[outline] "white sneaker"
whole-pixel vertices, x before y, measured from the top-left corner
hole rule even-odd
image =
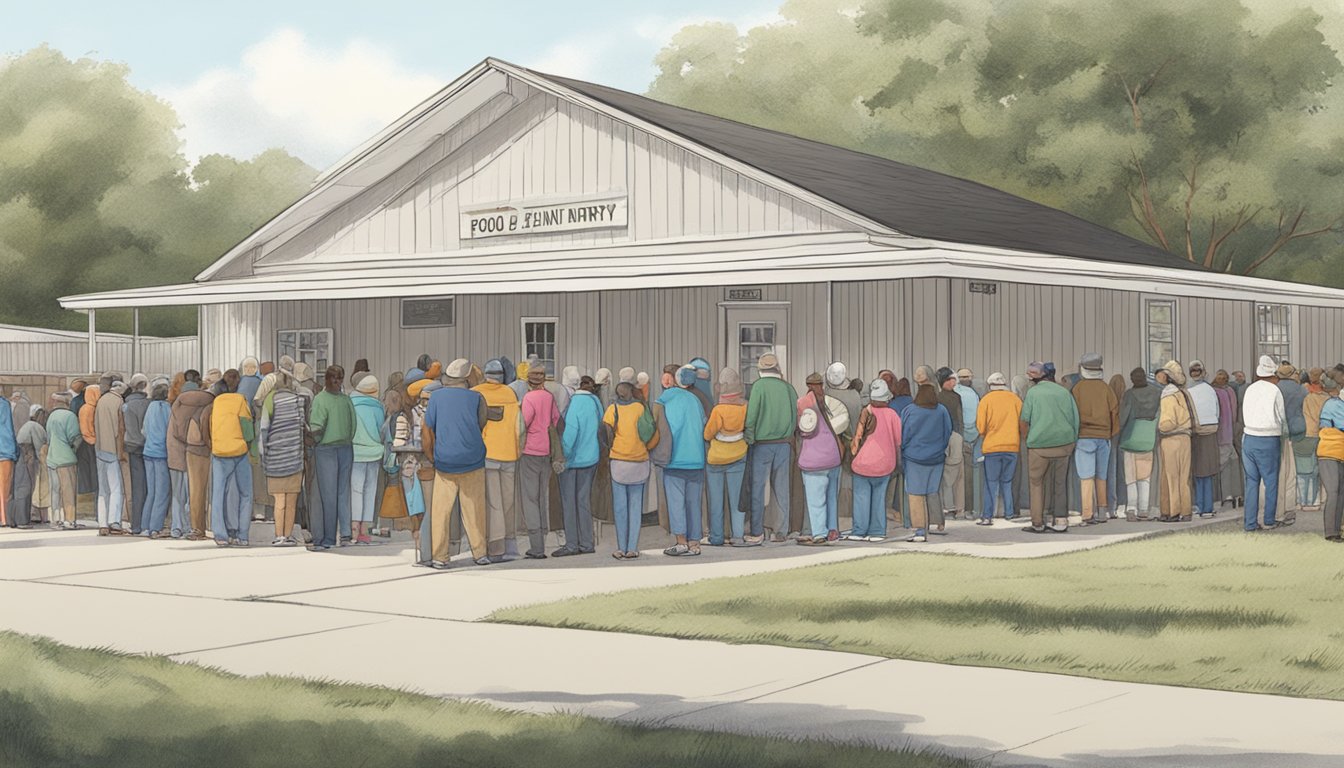
[[[285,537],[277,537],[272,541],[271,546],[276,547],[281,547],[287,545],[288,541]]]
[[[913,535],[905,539],[906,542],[919,543],[923,543],[927,542],[927,537],[923,535]]]
[[[868,542],[877,543],[884,542],[887,538],[884,536],[867,536],[864,540]]]

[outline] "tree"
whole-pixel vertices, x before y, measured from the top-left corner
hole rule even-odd
[[[72,61],[45,46],[0,63],[0,321],[39,326],[81,328],[83,316],[59,309],[58,296],[187,280],[308,188],[315,172],[300,161],[276,149],[249,161],[209,155],[190,170],[180,151],[177,117],[168,104],[128,84],[126,66],[87,59]],[[147,312],[145,333],[190,334],[196,331],[192,308]],[[129,331],[129,312],[100,312],[100,328]]]
[[[782,7],[785,23],[756,28],[740,36],[728,28],[687,27],[661,52],[651,94],[679,104],[970,178],[1067,211],[1150,242],[1194,263],[1220,270],[1344,284],[1344,276],[1323,266],[1334,261],[1344,214],[1343,105],[1330,85],[1344,68],[1325,34],[1344,31],[1339,13],[1226,0],[1084,3],[1077,0],[1017,0],[990,4],[973,0],[872,0],[855,12],[836,0],[793,0]]]

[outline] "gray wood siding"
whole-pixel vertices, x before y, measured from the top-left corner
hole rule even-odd
[[[51,341],[28,341],[0,342],[0,370],[7,374],[41,373],[63,375],[86,374],[88,365],[88,341],[55,340]],[[136,368],[145,373],[172,373],[195,365],[197,358],[197,342],[195,337],[163,338],[147,338],[141,338],[141,362]],[[131,339],[112,339],[100,338],[97,342],[98,372],[115,371],[127,374],[132,373],[133,343]]]
[[[512,80],[508,93],[500,94],[451,129],[417,157],[282,245],[265,247],[257,267],[301,263],[336,265],[356,255],[401,255],[512,246],[521,251],[685,237],[832,231],[852,228],[836,216],[619,121]],[[628,228],[459,241],[459,211],[494,203],[552,197],[581,197],[624,192],[628,198]]]
[[[870,381],[880,369],[889,368],[899,376],[908,377],[916,366],[923,364],[937,366],[947,359],[950,330],[948,326],[948,280],[939,278],[858,282],[835,282],[832,287],[833,337],[833,357],[846,364],[851,376]]]
[[[1321,367],[1328,368],[1344,360],[1344,309],[1309,307],[1301,307],[1297,313],[1299,329],[1294,345],[1296,349],[1295,354],[1301,359],[1292,361],[1302,367]]]
[[[1177,313],[1177,356],[1185,366],[1195,359],[1200,360],[1210,372],[1225,369],[1230,373],[1239,369],[1252,374],[1256,359],[1252,302],[1244,302],[1182,297],[1176,299]]]

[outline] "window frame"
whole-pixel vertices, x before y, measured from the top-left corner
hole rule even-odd
[[[558,375],[559,364],[560,334],[560,318],[556,316],[522,316],[520,320],[520,349],[521,353],[520,360],[525,363],[529,358],[527,332],[529,323],[549,323],[553,325],[553,338],[552,342],[554,358],[550,360],[550,366],[547,377],[547,381],[554,381]],[[547,359],[539,357],[544,363]]]
[[[325,333],[327,338],[327,357],[328,365],[333,364],[336,359],[335,352],[335,336],[334,329],[330,327],[307,327],[305,328],[281,328],[275,330],[275,347],[276,353],[275,358],[277,362],[282,355],[280,338],[282,334],[291,333],[295,334],[294,352],[293,359],[297,362],[303,361],[300,353],[303,348],[299,343],[302,333]],[[325,370],[314,370],[315,377],[320,379]],[[318,359],[316,355],[317,350],[314,349],[314,368],[317,368],[316,362]]]
[[[1267,302],[1255,301],[1252,308],[1253,340],[1256,358],[1268,354],[1277,362],[1294,359],[1293,347],[1295,314],[1293,305],[1279,302]],[[1261,336],[1260,313],[1263,308],[1272,311],[1280,308],[1283,312],[1283,341],[1265,341]],[[1269,345],[1283,352],[1269,352],[1265,350]]]
[[[1143,301],[1143,319],[1141,359],[1145,361],[1145,373],[1151,375],[1159,366],[1163,365],[1168,361],[1155,361],[1151,359],[1151,346],[1155,341],[1151,332],[1151,308],[1155,305],[1164,304],[1170,308],[1170,315],[1172,360],[1179,360],[1179,322],[1178,303],[1174,297],[1145,297]]]

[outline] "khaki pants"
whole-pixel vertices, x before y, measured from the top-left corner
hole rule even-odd
[[[960,512],[965,510],[964,461],[964,439],[960,434],[954,431],[950,437],[943,472],[941,486],[941,512]]]
[[[297,506],[298,493],[279,493],[273,495],[274,503],[274,518],[276,537],[281,538],[288,537],[294,529]]]
[[[190,453],[186,453],[191,527],[194,534],[203,536],[209,528],[208,494],[211,471],[210,455],[200,456]]]
[[[8,523],[9,519],[8,502],[12,487],[15,461],[7,460],[0,460],[0,522]],[[10,418],[6,416],[2,418]]]
[[[1030,491],[1032,525],[1038,528],[1046,524],[1045,517],[1048,509],[1053,520],[1067,519],[1067,491],[1068,469],[1074,446],[1072,443],[1063,446],[1028,449],[1028,476]]]
[[[450,525],[451,513],[455,503],[461,502],[462,523],[467,535],[474,560],[487,556],[487,518],[485,494],[485,469],[479,469],[471,472],[456,474],[436,472],[431,507],[432,511],[431,528],[433,559],[442,562],[449,561]]]
[[[515,463],[509,463],[498,468],[486,468],[485,473],[485,497],[488,510],[488,555],[499,556],[505,554],[506,542],[515,538],[517,530],[516,497],[517,484]]]
[[[1161,457],[1161,481],[1163,488],[1162,499],[1164,503],[1161,510],[1162,517],[1177,517],[1192,515],[1191,482],[1191,438],[1185,435],[1162,436],[1160,443]]]
[[[1277,513],[1277,519],[1289,521],[1295,520],[1299,500],[1296,479],[1296,465],[1291,440],[1284,436],[1281,440],[1281,461],[1279,479]]]
[[[77,519],[77,465],[69,465],[52,470],[55,475],[56,483],[58,487],[52,497],[52,522],[66,522],[75,523]]]

